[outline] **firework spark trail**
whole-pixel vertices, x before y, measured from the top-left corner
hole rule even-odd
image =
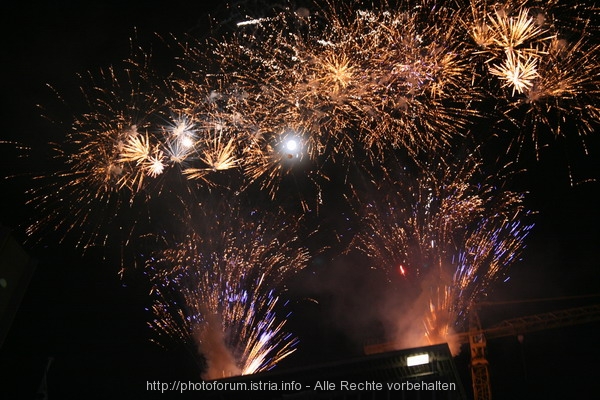
[[[414,341],[403,345],[420,345],[426,339],[431,342],[446,341],[453,329],[460,328],[464,322],[471,306],[482,293],[516,261],[524,246],[524,240],[531,227],[520,221],[528,214],[523,207],[521,194],[497,189],[495,178],[482,176],[479,170],[480,164],[473,155],[456,165],[438,161],[430,163],[425,170],[401,174],[379,188],[374,195],[358,202],[367,204],[362,217],[366,228],[357,235],[354,245],[371,257],[376,266],[391,274],[398,270],[408,280],[422,286],[422,292],[414,306],[424,326],[401,326],[393,329],[407,330]],[[393,333],[401,335],[408,332],[402,331]]]
[[[293,352],[297,339],[283,331],[285,320],[277,316],[279,298],[276,292],[286,278],[305,267],[308,261],[308,252],[298,244],[297,227],[295,223],[287,223],[269,212],[262,215],[255,211],[245,214],[228,205],[223,205],[203,215],[201,227],[194,230],[183,240],[161,252],[147,262],[147,269],[154,282],[153,294],[155,299],[153,307],[155,318],[150,325],[161,336],[173,337],[187,344],[196,343],[199,352],[206,360],[208,368],[204,376],[211,379],[226,375],[247,374],[270,369],[279,361]],[[215,343],[222,343],[222,351],[215,353]]]

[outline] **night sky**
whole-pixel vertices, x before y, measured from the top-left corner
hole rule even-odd
[[[49,359],[53,359],[47,376],[48,398],[133,398],[146,395],[146,382],[157,380],[199,380],[199,370],[194,358],[174,341],[171,349],[165,350],[150,342],[153,332],[147,327],[148,283],[131,273],[120,279],[118,256],[95,249],[83,255],[68,244],[57,244],[57,237],[40,244],[28,244],[23,227],[32,212],[25,204],[25,190],[32,184],[25,178],[1,181],[0,223],[12,231],[12,235],[39,262],[10,331],[0,351],[0,399],[34,399]],[[66,96],[78,88],[76,74],[113,64],[129,56],[129,39],[136,31],[141,43],[153,43],[157,34],[206,34],[209,10],[224,19],[228,14],[223,6],[210,6],[201,1],[123,2],[101,0],[93,2],[62,2],[60,6],[50,2],[26,1],[4,5],[1,15],[3,69],[2,92],[2,140],[26,142],[47,142],[56,129],[43,120],[36,105],[56,101],[45,84],[50,84]],[[487,299],[490,303],[545,298],[553,301],[490,305],[479,311],[484,327],[509,318],[600,302],[600,216],[598,204],[600,169],[600,142],[597,132],[585,139],[589,153],[586,157],[578,140],[557,139],[541,152],[540,158],[525,156],[522,163],[527,172],[520,175],[516,185],[529,192],[525,205],[537,212],[522,261],[513,266],[509,281],[495,284]],[[289,284],[292,314],[288,327],[300,336],[299,350],[281,363],[280,368],[302,366],[361,355],[362,341],[377,335],[377,320],[364,311],[362,299],[385,290],[384,278],[359,265],[349,272],[344,257],[333,258],[326,253],[316,259]],[[489,356],[494,399],[559,398],[599,388],[597,360],[600,355],[597,323],[525,335],[522,345],[514,337],[489,341]],[[23,161],[10,145],[1,145],[3,176],[18,173]],[[456,360],[469,390],[468,355],[464,352]],[[570,185],[569,168],[572,173],[577,185]]]

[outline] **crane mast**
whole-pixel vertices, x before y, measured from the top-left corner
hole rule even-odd
[[[486,345],[486,338],[481,326],[479,318],[476,312],[472,312],[470,316],[469,325],[468,339],[471,355],[471,371],[473,391],[475,400],[491,400],[491,388],[489,375],[488,362],[486,355],[487,350]]]

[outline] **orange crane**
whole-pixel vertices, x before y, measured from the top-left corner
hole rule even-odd
[[[482,328],[476,311],[471,312],[469,320],[469,331],[456,334],[452,339],[462,344],[469,344],[471,356],[471,370],[474,400],[491,400],[491,390],[488,366],[489,362],[486,357],[487,350],[486,345],[488,339],[492,339],[510,336],[516,336],[528,333],[549,329],[588,323],[600,320],[600,304],[596,304],[525,316],[506,320],[485,329]],[[395,350],[394,342],[368,345],[364,347],[365,354],[372,354]],[[498,303],[482,303],[482,305],[500,304]]]

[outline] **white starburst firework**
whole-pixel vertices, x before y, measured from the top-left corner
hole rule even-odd
[[[535,79],[539,76],[537,70],[537,65],[538,59],[532,55],[520,56],[511,50],[506,50],[506,58],[502,64],[500,65],[490,67],[490,73],[497,76],[504,81],[503,87],[512,87],[512,94],[514,97],[515,91],[520,94],[531,88]]]

